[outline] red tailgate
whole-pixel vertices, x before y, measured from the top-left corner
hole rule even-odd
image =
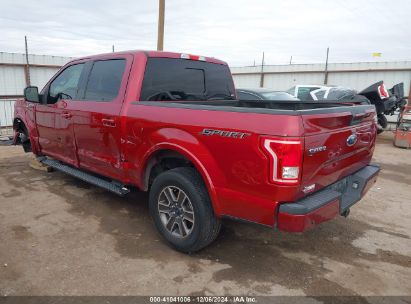
[[[376,134],[376,126],[374,120],[375,110],[368,106],[352,106],[341,110],[335,113],[302,115],[305,132],[305,145],[303,157],[303,170],[300,197],[316,191],[341,179],[342,178],[355,172],[369,164],[371,160],[375,142]]]

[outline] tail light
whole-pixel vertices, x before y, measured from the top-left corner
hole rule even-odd
[[[261,145],[265,154],[269,157],[270,163],[270,181],[274,183],[291,185],[299,183],[302,169],[303,143],[299,138],[283,138],[261,137]]]
[[[389,94],[384,84],[380,84],[382,85],[378,86],[378,92],[381,100],[382,99],[389,98]]]

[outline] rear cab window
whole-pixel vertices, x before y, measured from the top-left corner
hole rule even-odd
[[[178,100],[182,101],[187,100],[212,100],[235,99],[235,93],[231,75],[229,68],[225,65],[207,62],[182,59],[164,58],[148,58],[142,87],[140,100],[145,101],[171,101]]]

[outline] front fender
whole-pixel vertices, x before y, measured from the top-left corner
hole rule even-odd
[[[165,150],[169,150],[174,151],[182,155],[192,163],[202,176],[209,192],[213,207],[216,215],[221,215],[221,206],[215,189],[216,185],[220,185],[225,184],[225,178],[214,158],[212,154],[205,145],[200,142],[197,138],[190,133],[180,129],[172,128],[162,128],[151,133],[148,137],[148,142],[150,143],[150,147],[144,155],[143,158],[144,169],[140,171],[145,174],[147,165],[154,154],[155,155],[158,151]],[[144,176],[142,176],[142,180],[144,180]]]
[[[14,131],[16,131],[17,121],[19,121],[24,124],[29,136],[31,144],[32,152],[37,155],[40,154],[40,150],[38,142],[38,134],[36,126],[35,117],[35,106],[28,107],[26,100],[21,99],[16,101],[15,106],[14,112],[13,127]]]

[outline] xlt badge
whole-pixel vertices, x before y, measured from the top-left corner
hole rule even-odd
[[[327,149],[327,147],[325,146],[322,146],[318,147],[310,148],[308,151],[310,155],[312,155],[319,152],[326,151]]]

